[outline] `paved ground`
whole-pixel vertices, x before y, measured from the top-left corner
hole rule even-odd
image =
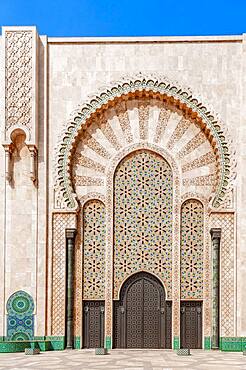
[[[48,352],[33,356],[28,356],[23,353],[5,354],[0,354],[0,370],[7,369],[15,370],[19,369],[34,370],[54,369],[59,370],[68,369],[107,370],[123,370],[127,369],[136,370],[169,370],[180,369],[184,370],[197,369],[210,370],[208,369],[223,370],[246,369],[246,356],[243,356],[242,353],[232,353],[196,350],[192,350],[192,355],[188,357],[177,356],[176,351],[168,350],[112,350],[109,355],[96,357],[93,350],[74,350],[70,351],[66,351]]]

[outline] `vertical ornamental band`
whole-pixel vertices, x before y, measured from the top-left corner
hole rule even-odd
[[[212,301],[212,338],[211,345],[212,349],[219,349],[219,308],[220,304],[219,299],[219,291],[220,283],[219,285],[220,267],[220,249],[221,229],[219,228],[212,228],[210,231],[212,242],[212,259],[213,275],[212,273],[213,278]]]
[[[74,268],[74,254],[76,229],[66,229],[66,233],[67,255],[67,269],[66,292],[67,309],[66,314],[66,349],[73,349],[73,298]]]

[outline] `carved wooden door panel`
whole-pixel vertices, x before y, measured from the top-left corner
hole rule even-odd
[[[142,318],[143,324],[143,348],[161,348],[161,316],[165,317],[164,316],[164,307],[161,307],[161,300],[160,293],[156,286],[149,280],[143,279],[143,314]],[[164,340],[164,321],[163,319],[162,327],[163,331],[162,336]],[[163,346],[164,344],[162,340]]]
[[[104,317],[105,305],[104,301],[86,301],[84,303],[83,326],[83,334],[84,342],[83,348],[96,348],[104,346]]]
[[[127,294],[127,298],[125,307],[126,323],[126,340],[127,348],[142,348],[142,331],[143,321],[142,323],[143,317],[143,280],[139,280],[134,283],[130,287]]]
[[[191,348],[195,349],[198,348],[202,348],[202,302],[192,301],[194,302],[184,301],[181,304],[181,348]]]
[[[121,300],[114,303],[114,347],[119,348],[170,348],[171,344],[171,304],[166,305],[165,300],[164,290],[160,283],[157,279],[146,273],[139,273],[129,279],[122,288],[121,295]],[[166,326],[166,318],[168,317],[170,322]]]

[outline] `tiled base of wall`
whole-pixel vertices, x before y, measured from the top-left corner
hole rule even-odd
[[[111,349],[112,347],[112,338],[110,336],[106,336],[105,343],[105,348],[107,349]]]
[[[74,338],[74,349],[81,349],[81,344],[80,337],[76,336]]]
[[[246,337],[221,337],[220,340],[220,349],[223,351],[234,352],[238,352],[245,351],[246,349]]]
[[[173,349],[175,350],[180,349],[180,341],[178,336],[174,336],[173,341]]]
[[[0,347],[0,353],[20,352],[24,352],[26,347],[27,348],[37,348],[41,351],[60,350],[64,350],[65,348],[65,341],[63,336],[49,336],[45,337],[36,337],[32,340],[26,341],[9,341],[5,338],[1,336]]]
[[[210,350],[211,348],[211,338],[209,337],[204,337],[204,349],[206,350]]]
[[[65,349],[65,338],[62,336],[47,336],[45,337],[36,337],[32,340],[28,341],[9,341],[4,337],[0,337],[0,353],[20,352],[24,352],[26,348],[38,348],[42,351],[63,350]],[[220,337],[220,351],[239,352],[246,351],[246,337]],[[210,337],[204,337],[204,349],[211,350],[211,342]],[[74,349],[81,349],[81,344],[80,337],[74,337]],[[175,350],[179,349],[180,345],[179,341],[179,337],[174,337],[173,348]],[[107,336],[106,344],[106,348],[111,349],[111,338]]]

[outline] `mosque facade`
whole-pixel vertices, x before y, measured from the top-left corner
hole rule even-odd
[[[0,43],[0,120],[1,124],[0,169],[0,279],[0,351],[17,351],[28,343],[38,343],[46,349],[83,348],[195,348],[241,351],[246,347],[246,227],[246,184],[245,179],[246,157],[246,36],[91,38],[57,38],[40,35],[35,27],[3,27]]]

